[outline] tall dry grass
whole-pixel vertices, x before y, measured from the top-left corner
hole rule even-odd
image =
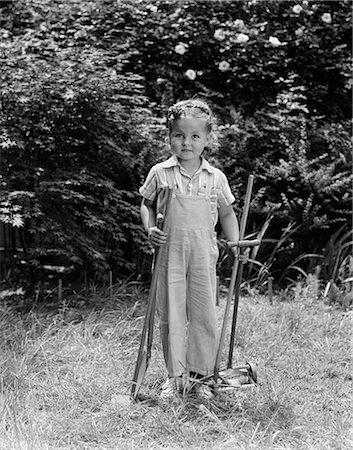
[[[219,394],[209,403],[203,403],[192,397],[184,397],[178,405],[161,404],[158,397],[158,390],[166,374],[162,360],[157,330],[155,338],[151,364],[141,391],[146,400],[133,405],[127,400],[138,347],[143,318],[134,302],[141,294],[126,293],[129,302],[124,302],[124,293],[120,290],[111,300],[97,291],[97,309],[81,307],[78,316],[70,306],[54,313],[34,312],[24,315],[17,315],[12,307],[0,305],[0,449],[5,450],[83,449],[244,449],[353,449],[352,419],[353,415],[352,360],[352,311],[345,312],[326,305],[317,298],[317,291],[312,280],[308,285],[299,284],[292,290],[291,300],[283,301],[277,296],[271,306],[266,297],[257,295],[241,297],[237,330],[235,360],[242,363],[246,360],[258,363],[259,385],[252,389]],[[221,323],[225,300],[221,298],[219,313]]]

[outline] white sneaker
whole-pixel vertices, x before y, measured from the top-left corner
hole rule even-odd
[[[178,392],[178,382],[177,378],[169,378],[169,376],[163,384],[161,390],[160,397],[165,400],[173,400],[178,398],[179,397]]]

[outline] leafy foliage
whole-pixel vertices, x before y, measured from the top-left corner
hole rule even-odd
[[[226,172],[238,202],[242,200],[248,174],[253,172],[257,179],[257,194],[253,203],[252,230],[259,229],[269,213],[275,210],[275,219],[271,225],[274,236],[278,239],[287,225],[293,222],[301,226],[294,239],[295,251],[288,254],[288,260],[307,250],[321,251],[332,233],[343,223],[351,224],[351,143],[350,138],[351,92],[350,64],[351,50],[350,2],[283,2],[279,1],[205,2],[188,1],[184,3],[156,1],[152,5],[142,1],[140,7],[130,12],[129,22],[139,26],[135,44],[136,52],[130,59],[132,68],[145,74],[150,96],[166,106],[175,100],[197,94],[207,98],[214,106],[219,117],[220,146],[208,157]]]
[[[131,67],[140,70],[145,74],[150,96],[166,106],[175,100],[199,94],[213,103],[219,118],[220,147],[207,156],[226,172],[237,201],[241,205],[248,174],[255,173],[257,190],[250,219],[251,232],[261,228],[269,214],[275,214],[268,231],[271,241],[282,242],[283,233],[290,224],[296,224],[295,230],[275,258],[272,249],[269,264],[276,275],[304,253],[323,252],[330,237],[341,224],[351,227],[351,142],[350,138],[351,88],[349,62],[351,55],[349,2],[257,2],[179,2],[166,3],[157,1],[151,6],[142,1],[140,9],[129,21],[141,24],[135,46],[139,51],[131,57]],[[266,245],[259,253],[260,259],[267,256]]]
[[[350,89],[350,6],[348,1],[312,2],[275,1],[203,2],[193,1],[181,2],[166,2],[157,0],[152,3],[141,1],[135,3],[136,8],[129,12],[129,23],[138,28],[135,45],[136,51],[130,60],[133,68],[143,70],[152,96],[162,102],[199,93],[204,95],[217,105],[221,118],[229,117],[234,107],[247,115],[251,114],[264,107],[286,87],[289,74],[294,73],[302,80],[303,85],[310,87],[308,94],[309,109],[316,114],[325,114],[339,118],[350,118],[350,109],[346,99]],[[293,12],[294,6],[300,7],[300,12]]]
[[[137,130],[146,126],[149,117],[140,76],[117,71],[126,55],[122,52],[114,68],[108,67],[109,57],[104,50],[88,48],[82,44],[73,49],[68,43],[61,49],[61,44],[54,41],[50,50],[48,37],[60,23],[55,20],[51,27],[13,36],[13,42],[4,49],[1,95],[2,202],[2,219],[20,226],[19,220],[25,221],[25,236],[27,255],[32,264],[37,264],[39,256],[51,252],[66,256],[70,261],[97,272],[106,270],[108,263],[131,270],[131,260],[126,259],[132,245],[144,242],[141,228],[138,224],[138,180],[135,173],[136,158],[145,140]],[[80,56],[77,47],[82,47]]]
[[[248,173],[255,173],[256,190],[249,222],[251,234],[262,227],[268,217],[274,216],[266,232],[267,244],[259,249],[260,262],[270,255],[266,268],[275,274],[305,253],[322,253],[331,236],[342,226],[351,227],[351,146],[349,121],[351,116],[351,6],[349,1],[226,1],[218,2],[146,0],[126,0],[115,2],[109,0],[71,1],[69,7],[60,0],[22,0],[2,4],[0,24],[2,56],[0,129],[3,173],[2,178],[3,200],[0,219],[25,228],[30,258],[35,263],[38,254],[51,248],[77,262],[101,271],[112,265],[132,269],[137,247],[148,251],[139,221],[137,188],[152,164],[165,157],[165,108],[178,99],[199,95],[209,100],[219,117],[219,145],[207,156],[226,172],[239,206],[242,201]],[[269,247],[271,241],[285,243],[276,256]],[[295,231],[284,241],[285,230],[293,226]]]

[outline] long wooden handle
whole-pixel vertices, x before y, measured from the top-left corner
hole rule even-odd
[[[243,263],[238,268],[235,290],[234,303],[231,331],[227,368],[231,368],[232,366],[233,353],[234,349],[235,333],[237,318],[239,299],[243,270]],[[250,204],[254,177],[254,176],[250,174],[248,181],[246,196],[242,218],[240,230],[240,242],[244,237]]]
[[[239,240],[238,242],[228,241],[227,244],[230,247],[237,247],[241,248],[248,247],[255,247],[260,245],[261,244],[261,240],[259,239],[256,239],[252,240]]]
[[[233,296],[235,283],[237,275],[239,264],[239,259],[235,258],[233,265],[226,306],[223,321],[219,343],[216,359],[214,371],[214,381],[217,382],[219,376],[219,372],[220,362],[222,354],[224,343],[226,330],[228,323],[229,314],[231,303]],[[247,190],[246,191],[245,200],[241,220],[239,234],[239,240],[242,240],[244,236],[247,218],[248,213],[250,204],[251,194],[253,184],[254,176],[250,175],[248,178]]]
[[[235,333],[237,318],[238,309],[239,301],[239,297],[243,272],[243,264],[240,264],[238,268],[235,290],[234,300],[233,315],[231,329],[231,334],[230,338],[228,358],[227,369],[232,368],[233,353],[234,349]]]
[[[246,192],[244,205],[241,219],[239,237],[239,241],[243,240],[245,232],[246,225],[249,211],[251,199],[251,195],[253,186],[254,179],[254,175],[249,175],[248,180],[247,188]]]

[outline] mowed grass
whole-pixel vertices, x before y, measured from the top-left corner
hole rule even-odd
[[[264,295],[241,296],[233,367],[246,361],[258,363],[258,387],[219,394],[209,403],[185,396],[178,405],[161,404],[157,394],[166,374],[156,329],[152,360],[140,392],[146,400],[136,403],[129,402],[129,394],[143,320],[130,294],[125,302],[121,291],[119,297],[94,310],[82,307],[79,319],[70,323],[70,310],[57,313],[31,312],[25,315],[17,315],[12,308],[3,304],[0,308],[0,450],[45,449],[259,449],[353,449],[352,327],[353,313],[329,307],[323,301],[314,299],[309,287],[298,285],[290,301],[284,301],[275,297],[272,306]],[[225,302],[223,294],[218,310],[221,324]]]

